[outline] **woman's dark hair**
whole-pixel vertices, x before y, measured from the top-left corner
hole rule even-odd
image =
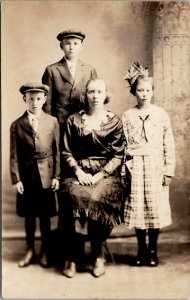
[[[88,80],[86,84],[85,91],[85,95],[81,96],[81,101],[82,107],[87,113],[89,109],[89,105],[87,95],[87,90],[90,83],[94,81],[101,80],[104,82],[105,82],[105,81],[101,78],[91,78],[93,79]],[[107,88],[106,83],[105,83],[106,89],[106,97],[104,101],[104,104],[106,104],[110,102],[111,98],[111,96],[107,90]]]
[[[137,85],[140,80],[147,81],[150,83],[151,83],[153,90],[154,88],[153,77],[150,77],[141,75],[141,76],[138,77],[132,85],[130,89],[130,93],[134,95],[135,97],[136,93],[136,89]]]

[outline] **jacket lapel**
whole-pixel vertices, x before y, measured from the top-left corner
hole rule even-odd
[[[78,60],[76,67],[75,75],[74,86],[74,87],[77,86],[83,76],[83,71],[84,63],[82,61]]]
[[[35,132],[29,122],[27,111],[23,114],[23,115],[20,120],[20,123],[24,130],[28,132],[34,134],[32,135],[40,134],[38,133],[44,130],[44,128],[47,128],[47,124],[49,123],[43,121],[47,118],[47,117],[45,113],[42,111],[39,117],[38,126],[38,128],[37,133]]]
[[[32,127],[29,122],[27,111],[25,111],[25,112],[22,117],[21,116],[19,123],[20,121],[20,124],[23,128],[24,130],[29,132],[33,134],[34,134],[34,131]]]
[[[73,84],[74,81],[71,74],[70,73],[65,59],[64,58],[59,62],[58,63],[57,68],[62,76],[63,77],[70,83]]]

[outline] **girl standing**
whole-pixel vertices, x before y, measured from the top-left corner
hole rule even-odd
[[[165,110],[151,103],[153,92],[153,78],[148,76],[148,70],[142,67],[138,62],[134,62],[125,76],[125,80],[129,81],[130,87],[130,92],[136,97],[137,105],[123,113],[122,121],[124,128],[124,133],[127,141],[126,166],[131,173],[131,192],[129,197],[126,201],[125,208],[125,223],[130,228],[135,227],[138,246],[138,253],[136,259],[136,265],[140,266],[145,264],[151,266],[158,266],[157,243],[160,227],[171,225],[171,214],[169,200],[169,185],[174,174],[175,160],[175,155],[173,135],[169,118]],[[148,232],[149,244],[147,249],[146,242],[146,232]]]

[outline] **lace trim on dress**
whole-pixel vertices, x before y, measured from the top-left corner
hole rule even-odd
[[[97,117],[94,124],[93,122],[91,123],[89,122],[88,117],[85,111],[81,112],[81,120],[83,124],[84,124],[86,129],[90,131],[95,130],[100,130],[102,125],[107,124],[108,121],[114,117],[114,114],[108,111],[106,111],[106,113],[103,118],[97,119]],[[101,122],[98,122],[99,121]]]

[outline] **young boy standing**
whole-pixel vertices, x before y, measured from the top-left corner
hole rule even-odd
[[[85,63],[79,59],[79,55],[83,48],[83,41],[85,38],[85,34],[80,31],[71,29],[62,32],[57,35],[57,38],[60,42],[60,46],[64,53],[64,57],[60,61],[48,66],[45,71],[42,78],[42,83],[43,83],[49,86],[49,93],[47,99],[46,105],[44,107],[45,112],[57,117],[60,124],[62,125],[65,121],[67,117],[73,113],[78,112],[81,108],[81,96],[85,91],[85,87],[88,80],[92,78],[96,78],[97,76],[96,70],[91,66]]]
[[[60,133],[59,125],[57,119],[43,112],[42,108],[46,101],[49,88],[46,85],[33,83],[21,86],[20,91],[26,104],[27,109],[22,116],[12,123],[10,129],[10,167],[12,183],[17,192],[17,214],[25,219],[26,245],[27,243],[26,254],[19,263],[19,267],[27,267],[35,260],[35,252],[34,245],[35,239],[36,217],[39,217],[40,221],[41,242],[40,263],[43,267],[49,267],[48,252],[48,247],[50,231],[50,217],[56,215],[56,205],[54,192],[59,189],[60,163],[59,137]]]

